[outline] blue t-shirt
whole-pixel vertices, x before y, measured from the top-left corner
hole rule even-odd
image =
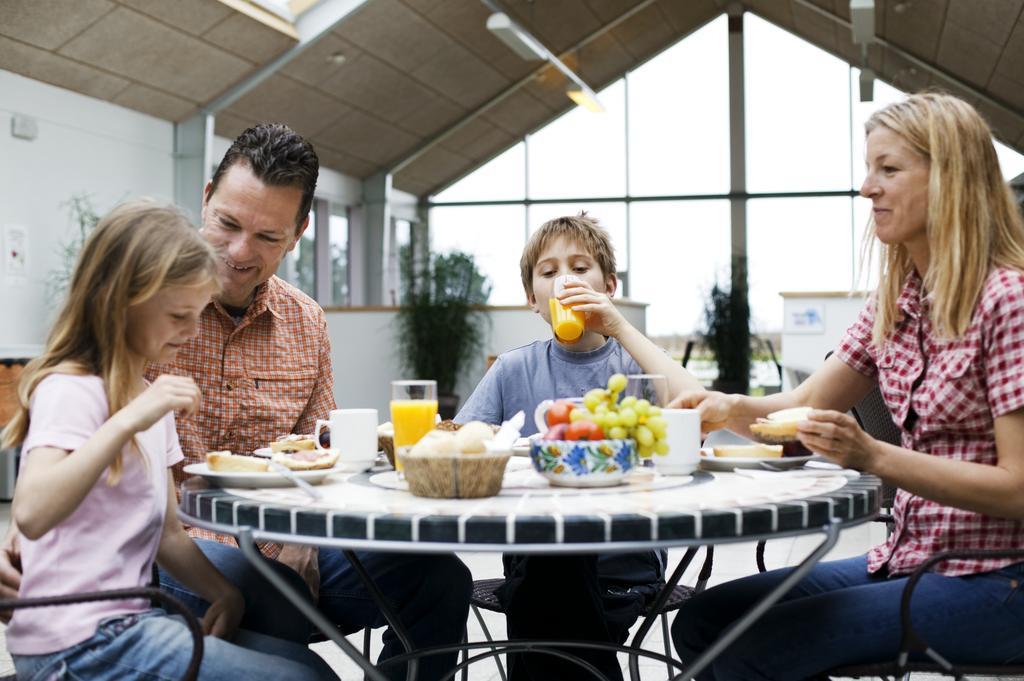
[[[614,373],[631,374],[642,373],[642,369],[616,340],[608,339],[600,348],[585,352],[570,352],[552,339],[537,341],[502,354],[480,382],[454,419],[460,423],[476,420],[499,425],[522,409],[527,419],[521,435],[528,436],[537,431],[532,414],[542,400],[583,396],[589,389],[606,387],[608,379]]]

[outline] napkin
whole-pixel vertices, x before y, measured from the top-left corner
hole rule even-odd
[[[503,423],[492,440],[484,442],[485,447],[488,452],[506,452],[510,450],[517,439],[519,438],[521,430],[525,423],[525,416],[524,412],[520,410],[512,417]]]

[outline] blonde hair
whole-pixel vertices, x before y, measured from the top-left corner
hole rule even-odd
[[[926,231],[931,258],[924,279],[925,290],[934,297],[930,317],[938,334],[945,337],[961,337],[967,330],[991,267],[1002,266],[1024,271],[1024,225],[1011,191],[1001,173],[989,126],[971,105],[946,93],[929,92],[916,94],[875,112],[865,124],[866,135],[883,126],[901,137],[917,153],[929,161],[929,176]],[[872,343],[879,347],[891,333],[900,314],[896,303],[907,278],[914,266],[904,245],[881,245],[879,283],[876,294]],[[865,239],[873,240],[876,225],[871,217]]]
[[[523,285],[528,296],[533,296],[533,271],[541,255],[551,242],[562,236],[582,247],[586,253],[595,259],[605,278],[616,273],[616,266],[614,250],[607,232],[599,223],[597,219],[586,215],[586,211],[581,211],[578,215],[555,218],[544,223],[529,239],[521,257],[520,266]]]
[[[177,208],[147,200],[138,200],[120,204],[101,220],[85,242],[74,271],[67,295],[41,355],[26,366],[18,387],[18,405],[13,418],[3,432],[3,447],[13,447],[23,442],[28,432],[30,398],[37,385],[51,373],[99,376],[103,381],[111,416],[133,399],[139,377],[131,372],[132,358],[127,339],[128,308],[150,299],[165,287],[177,285],[192,286],[217,283],[215,252]],[[107,484],[116,484],[121,475],[122,463],[120,454],[111,465]]]

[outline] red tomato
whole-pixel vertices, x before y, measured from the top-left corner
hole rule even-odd
[[[579,420],[569,425],[566,431],[565,440],[587,440],[591,441],[604,439],[604,433],[600,426],[590,421],[584,420]]]
[[[566,424],[570,423],[570,414],[575,406],[572,402],[566,401],[556,401],[548,410],[546,416],[547,425],[551,427],[558,424]]]

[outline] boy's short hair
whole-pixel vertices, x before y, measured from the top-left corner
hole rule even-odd
[[[600,225],[597,219],[587,215],[585,211],[581,211],[578,215],[555,218],[544,223],[529,239],[524,249],[520,264],[522,281],[527,294],[533,296],[532,278],[534,269],[543,251],[553,240],[562,237],[581,246],[587,254],[595,259],[605,278],[616,273],[614,249],[607,231]]]

